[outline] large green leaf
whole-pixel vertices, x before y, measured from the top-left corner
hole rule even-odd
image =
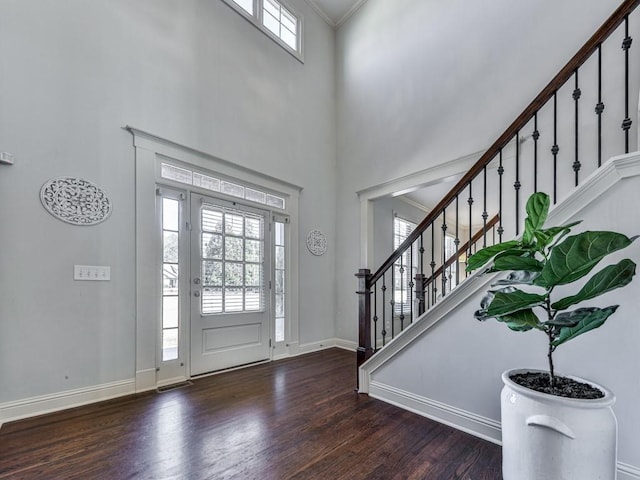
[[[551,344],[556,347],[578,336],[603,325],[608,318],[616,311],[618,305],[607,307],[603,309],[593,307],[591,308],[581,308],[574,311],[560,314],[556,318],[560,320],[565,319],[572,321],[577,321],[573,327],[561,327],[559,336]]]
[[[532,257],[510,256],[502,256],[500,257],[496,257],[492,269],[496,271],[504,271],[508,270],[523,271],[540,272],[543,268],[543,264],[539,261]]]
[[[630,283],[635,273],[636,265],[634,262],[628,259],[624,259],[617,264],[608,266],[597,273],[588,281],[576,295],[564,298],[552,304],[551,307],[556,310],[562,310],[586,300],[593,298],[615,289],[625,286]]]
[[[541,229],[547,217],[550,203],[549,195],[541,192],[538,192],[531,195],[528,200],[526,205],[527,217],[525,220],[525,230],[523,236],[523,243],[530,244],[534,237],[534,231]]]
[[[516,240],[500,243],[495,245],[483,248],[468,258],[466,270],[468,272],[478,269],[487,263],[495,256],[499,253],[517,247],[519,244]]]
[[[486,309],[485,313],[486,317],[499,317],[523,310],[541,305],[545,303],[546,297],[542,295],[527,293],[511,287],[497,292],[496,291],[493,299]]]
[[[582,222],[583,221],[576,221],[564,226],[552,227],[545,229],[536,230],[534,233],[537,241],[537,247],[541,250],[547,247],[554,239],[558,234],[561,234],[557,241],[561,240],[565,235],[569,233],[572,227]]]
[[[541,273],[534,283],[545,288],[551,288],[557,285],[568,284],[588,274],[599,261],[607,255],[628,246],[635,238],[631,239],[619,233],[604,231],[586,231],[574,236],[567,237],[563,242],[553,248],[550,256]]]
[[[512,330],[522,332],[537,328],[541,325],[538,318],[532,309],[525,309],[500,317],[496,317],[496,320],[505,323]]]

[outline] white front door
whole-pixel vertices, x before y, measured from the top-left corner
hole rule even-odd
[[[266,212],[198,194],[192,193],[191,202],[192,207],[191,262],[191,376],[270,359],[270,346],[269,295],[267,289],[271,250],[268,231],[268,216]]]

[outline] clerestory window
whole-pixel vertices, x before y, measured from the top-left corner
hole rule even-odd
[[[301,61],[302,61],[302,17],[294,13],[292,9],[281,2],[277,0],[223,0],[278,44]]]

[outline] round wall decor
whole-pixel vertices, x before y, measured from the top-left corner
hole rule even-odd
[[[75,225],[81,225],[86,226],[98,224],[106,220],[112,212],[112,204],[106,193],[99,187],[91,182],[83,179],[70,177],[58,177],[48,181],[41,187],[40,196],[42,204],[49,213],[60,220]]]
[[[326,252],[327,248],[327,242],[326,237],[321,231],[317,230],[313,230],[308,233],[307,238],[307,247],[310,252],[314,255],[318,256],[322,255]]]

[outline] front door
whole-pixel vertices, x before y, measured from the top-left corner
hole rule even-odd
[[[270,359],[270,347],[269,295],[266,290],[270,261],[267,213],[258,210],[198,194],[192,194],[191,303],[191,376]]]

